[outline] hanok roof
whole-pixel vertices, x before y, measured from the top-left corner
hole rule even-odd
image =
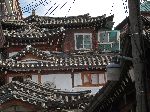
[[[134,85],[131,80],[131,78],[127,75],[123,77],[121,75],[121,77],[118,82],[114,81],[108,82],[106,86],[105,86],[96,93],[96,94],[90,102],[88,106],[85,108],[84,112],[98,112],[98,111],[102,112],[108,110],[110,111],[111,108],[109,107],[112,107],[113,103],[119,100],[119,98],[129,91],[133,91],[132,92],[135,90]]]
[[[32,15],[28,17],[23,20],[2,20],[2,28],[7,41],[5,42],[9,42],[9,44],[21,44],[27,45],[27,43],[44,42],[48,42],[49,40],[50,39],[55,36],[63,35],[63,34],[67,29],[74,28],[89,28],[93,27],[98,29],[102,28],[111,29],[113,26],[113,15],[108,17],[105,17],[105,15],[96,17],[90,17],[90,16],[86,14],[86,15],[75,16],[67,17],[48,17],[42,16]],[[63,38],[63,36],[60,36],[60,38]]]
[[[65,28],[78,25],[81,26],[87,26],[85,27],[89,26],[92,27],[90,26],[95,26],[95,27],[99,26],[103,27],[107,27],[106,24],[106,23],[111,21],[113,24],[112,20],[113,22],[113,15],[108,17],[105,16],[107,15],[105,15],[94,17],[89,16],[89,14],[85,14],[85,15],[74,16],[62,17],[50,17],[42,16],[32,15],[24,19],[27,23],[31,23],[33,22],[38,23],[38,26],[45,27],[43,26],[52,27],[64,26]]]
[[[33,70],[41,69],[52,70],[60,70],[75,69],[79,70],[86,69],[105,69],[105,68],[111,60],[113,54],[100,54],[92,52],[88,53],[79,54],[79,53],[72,54],[58,53],[50,52],[49,54],[37,49],[32,47],[33,46],[27,46],[27,47],[20,52],[19,52],[15,55],[14,55],[7,60],[1,60],[0,65],[2,67],[12,70]],[[26,55],[29,51],[30,52],[34,55],[43,59],[41,60],[21,60],[22,57]]]
[[[0,102],[1,106],[3,103],[10,101],[8,100],[18,99],[24,102],[27,102],[31,104],[45,108],[52,108],[56,107],[56,105],[60,107],[58,108],[70,108],[70,106],[72,106],[78,103],[79,104],[75,106],[78,106],[85,101],[83,100],[88,98],[90,91],[72,92],[59,91],[58,89],[47,87],[49,86],[44,86],[31,81],[32,80],[27,80],[23,82],[22,83],[17,81],[12,81],[12,82],[5,85],[1,87],[0,88]],[[69,102],[73,102],[74,100],[74,104],[69,103]],[[78,107],[73,107],[76,108]]]
[[[4,34],[4,35],[7,39],[11,39],[10,40],[14,38],[14,39],[21,38],[25,40],[32,39],[36,39],[43,38],[41,39],[48,38],[49,38],[57,34],[57,35],[61,33],[65,30],[63,27],[58,28],[51,29],[43,28],[39,29],[41,28],[31,28],[21,29],[17,31],[17,30],[10,31],[8,30],[3,30]]]

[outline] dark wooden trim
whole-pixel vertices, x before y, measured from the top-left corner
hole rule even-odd
[[[41,83],[41,74],[38,74],[38,83]]]
[[[74,72],[71,72],[71,76],[72,82],[72,88],[74,88]]]

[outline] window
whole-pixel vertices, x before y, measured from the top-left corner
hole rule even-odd
[[[101,51],[104,52],[119,51],[120,50],[120,46],[119,33],[120,35],[119,31],[115,30],[111,31],[100,31],[98,34],[98,39],[99,45],[98,46]]]
[[[99,39],[100,43],[105,43],[109,42],[109,38],[107,37],[109,37],[109,33],[107,32],[100,32],[99,35]]]
[[[92,73],[82,73],[81,77],[82,81],[82,86],[100,86],[106,83],[106,81],[105,74],[100,74],[96,73],[98,74]]]
[[[88,50],[92,48],[92,34],[90,33],[75,33],[75,49],[78,50]]]

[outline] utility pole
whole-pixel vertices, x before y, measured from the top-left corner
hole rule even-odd
[[[140,0],[128,0],[129,14],[130,26],[131,36],[132,52],[133,60],[133,64],[135,76],[135,80],[136,96],[136,112],[148,112],[148,105],[146,89],[146,79],[145,58],[144,45],[142,35],[142,23],[140,11]]]

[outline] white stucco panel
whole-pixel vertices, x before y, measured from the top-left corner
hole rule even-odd
[[[56,86],[57,89],[66,90],[67,90],[71,91],[72,89],[72,83],[71,74],[50,74],[46,75],[41,75],[41,83],[43,83],[47,81],[53,82]]]
[[[32,75],[32,81],[38,83],[38,75]]]
[[[10,54],[9,52],[9,57],[10,57],[18,53],[19,52],[11,52]]]
[[[99,74],[99,82],[100,84],[105,83],[105,74]]]
[[[81,73],[78,73],[74,74],[74,86],[77,86],[82,85]]]

